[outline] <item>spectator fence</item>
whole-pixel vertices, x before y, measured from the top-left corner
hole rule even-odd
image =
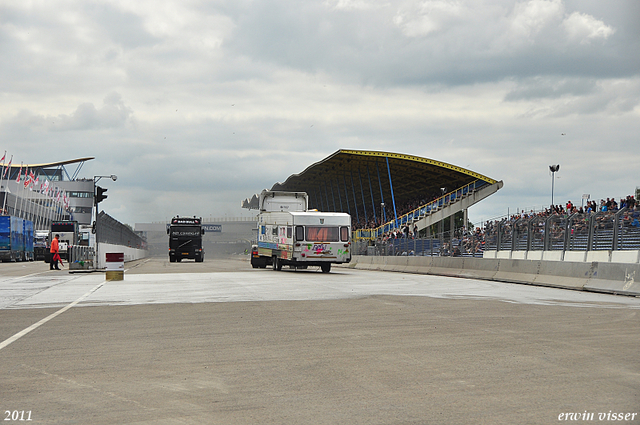
[[[537,215],[507,219],[486,223],[483,232],[470,233],[462,229],[422,238],[407,237],[386,239],[379,237],[375,241],[361,240],[354,241],[353,250],[354,255],[392,255],[465,256],[482,257],[484,251],[585,251],[608,250],[640,250],[640,209],[630,209],[625,207],[619,210],[588,213]]]

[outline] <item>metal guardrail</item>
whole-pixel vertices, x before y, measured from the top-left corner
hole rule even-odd
[[[485,250],[540,250],[551,251],[555,250],[574,251],[613,250],[640,250],[640,209],[632,209],[624,208],[616,211],[605,211],[593,213],[526,217],[515,220],[506,219],[488,225],[485,229]]]
[[[471,234],[464,236],[458,236],[455,231],[452,239],[449,232],[444,232],[442,234],[426,238],[415,238],[411,237],[393,238],[383,240],[379,239],[375,241],[365,240],[354,241],[352,247],[352,254],[357,255],[380,256],[443,256],[466,257],[483,257],[484,238],[475,234]]]
[[[93,269],[94,265],[95,256],[95,252],[94,248],[85,246],[74,246],[68,249],[68,260],[70,269],[75,270],[84,270]]]
[[[379,237],[374,240],[353,240],[353,255],[374,255],[459,256],[482,257],[484,251],[553,251],[640,250],[640,208],[624,209],[585,214],[535,216],[491,222],[485,225],[484,232],[464,234],[459,228],[452,234],[447,232],[427,238],[404,237],[387,239]]]

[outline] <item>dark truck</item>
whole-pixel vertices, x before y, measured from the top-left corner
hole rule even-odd
[[[202,248],[202,236],[204,233],[202,226],[202,219],[194,217],[192,218],[175,216],[172,220],[167,232],[169,236],[169,258],[170,262],[179,262],[184,258],[195,259],[196,262],[202,262],[204,259],[204,252]]]

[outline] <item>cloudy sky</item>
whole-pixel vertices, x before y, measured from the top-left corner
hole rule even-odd
[[[421,156],[451,163],[505,182],[502,190],[471,209],[470,220],[479,221],[524,208],[539,208],[551,202],[550,164],[561,164],[555,183],[555,203],[571,200],[579,205],[585,192],[595,198],[627,196],[640,184],[640,3],[636,0],[404,0],[223,0],[57,1],[0,0],[0,156],[5,149],[17,162],[38,163],[92,156],[79,177],[116,173],[118,182],[105,181],[109,197],[100,207],[120,221],[130,223],[167,220],[175,214],[214,217],[248,215],[240,206],[241,201],[340,149],[380,150]]]

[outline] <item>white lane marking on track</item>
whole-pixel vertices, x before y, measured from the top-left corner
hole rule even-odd
[[[107,282],[106,280],[96,286],[76,300],[64,307],[25,329],[19,332],[11,337],[0,343],[0,351],[4,348],[44,324],[73,307],[96,291],[101,287]]]

